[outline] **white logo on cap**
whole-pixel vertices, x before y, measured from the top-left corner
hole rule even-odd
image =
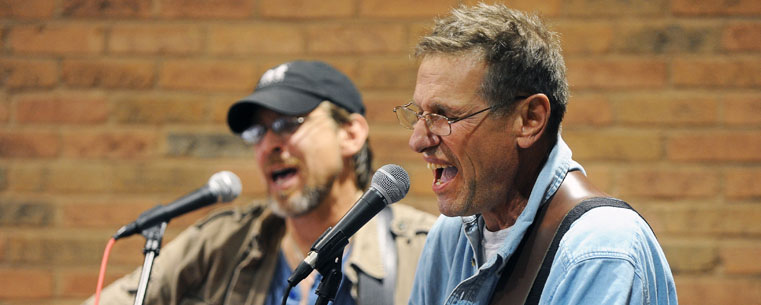
[[[279,82],[283,80],[285,76],[285,74],[288,69],[288,64],[282,64],[265,72],[261,78],[259,82],[259,86],[265,86],[275,82]]]

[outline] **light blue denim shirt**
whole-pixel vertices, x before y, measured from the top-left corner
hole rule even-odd
[[[677,304],[676,290],[672,274],[663,252],[648,225],[637,213],[631,210],[611,207],[601,207],[589,211],[573,223],[561,241],[540,300],[540,304]],[[413,290],[409,303],[417,305],[452,304],[488,304],[501,270],[514,252],[535,216],[539,206],[549,200],[561,184],[568,171],[577,170],[583,171],[581,165],[571,159],[571,150],[560,137],[536,180],[525,209],[519,216],[496,255],[484,261],[481,251],[481,237],[484,224],[481,216],[453,217],[440,216],[429,234],[417,268]]]

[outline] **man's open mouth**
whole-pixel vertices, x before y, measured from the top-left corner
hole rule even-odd
[[[439,185],[443,183],[446,183],[450,181],[457,175],[458,171],[456,167],[449,165],[429,163],[428,162],[427,167],[434,171],[435,180],[435,184]]]
[[[298,172],[297,168],[293,167],[287,167],[289,168],[284,168],[276,170],[273,170],[270,175],[271,175],[271,180],[276,184],[280,184],[287,180],[288,179],[296,175]]]

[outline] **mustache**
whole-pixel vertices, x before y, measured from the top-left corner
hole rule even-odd
[[[276,166],[298,167],[301,163],[300,159],[293,158],[282,158],[281,156],[273,154],[267,158],[266,163],[269,166],[273,166],[278,165]]]

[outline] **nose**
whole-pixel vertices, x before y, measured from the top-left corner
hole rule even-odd
[[[437,146],[440,142],[440,137],[430,132],[429,128],[425,125],[425,120],[420,119],[413,126],[413,131],[411,137],[410,135],[409,144],[410,148],[414,151],[420,153],[431,147]]]
[[[259,143],[255,146],[255,150],[259,153],[266,154],[274,152],[277,153],[282,151],[285,144],[285,138],[282,136],[275,133],[268,129],[263,136]]]

